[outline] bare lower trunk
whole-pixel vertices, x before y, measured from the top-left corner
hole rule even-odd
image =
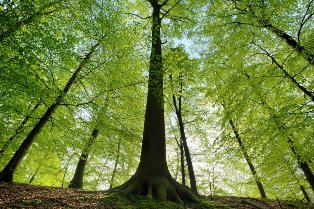
[[[178,101],[179,104],[177,106],[176,98],[174,94],[173,96],[173,103],[175,108],[176,116],[177,116],[180,133],[180,137],[184,151],[185,156],[188,168],[188,172],[190,181],[190,185],[193,192],[197,193],[197,189],[195,176],[192,162],[189,148],[187,144],[187,142],[185,132],[184,125],[182,117],[182,107],[181,102],[182,98],[181,95],[179,96]],[[182,86],[182,81],[180,85]]]
[[[99,132],[97,128],[94,128],[92,132],[92,134],[87,144],[82,152],[76,168],[75,173],[68,187],[71,188],[77,188],[82,189],[83,187],[83,183],[84,173],[86,165],[91,147],[94,143],[97,137]]]
[[[229,122],[235,135],[242,152],[246,160],[252,174],[254,180],[258,188],[259,192],[261,196],[261,198],[267,198],[265,191],[260,179],[254,166],[245,148],[239,133],[234,124],[232,120],[229,120]]]
[[[180,145],[179,143],[180,151],[180,158],[181,172],[182,184],[185,185],[186,185],[186,182],[185,169],[184,150],[181,139],[180,141]]]
[[[12,182],[13,180],[13,174],[30,147],[34,141],[36,137],[41,131],[44,126],[61,103],[63,99],[66,95],[77,78],[77,77],[79,73],[89,60],[95,51],[99,44],[97,44],[93,46],[89,52],[82,61],[79,66],[69,79],[61,94],[57,97],[55,101],[47,110],[27,136],[22,143],[11,159],[3,170],[1,171],[0,176],[0,182]]]

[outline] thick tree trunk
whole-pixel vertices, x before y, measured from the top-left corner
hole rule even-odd
[[[173,179],[167,167],[166,154],[165,128],[164,115],[163,81],[162,57],[160,31],[161,33],[161,19],[160,14],[161,8],[169,1],[165,0],[163,4],[159,4],[157,0],[149,0],[150,3],[153,9],[152,16],[152,42],[149,69],[148,91],[145,116],[142,146],[140,162],[136,172],[131,178],[131,179],[118,188],[122,189],[125,194],[135,194],[144,195],[149,198],[154,198],[164,200],[169,200],[180,201],[184,200],[191,201],[199,201],[197,197],[186,187],[180,184]]]
[[[113,184],[115,179],[116,171],[117,173],[117,167],[119,162],[120,154],[121,140],[120,138],[117,146],[117,152],[115,162],[114,168],[112,174],[110,181],[110,184],[109,189],[112,189],[113,188]]]
[[[76,168],[75,173],[68,187],[71,188],[77,188],[82,189],[83,187],[83,183],[84,173],[90,150],[95,141],[97,137],[99,132],[97,128],[94,128],[92,132],[92,134],[89,140],[81,154],[81,155]]]
[[[30,147],[34,141],[36,137],[41,131],[44,126],[61,103],[63,99],[69,91],[72,85],[75,81],[77,77],[80,72],[84,67],[91,57],[95,51],[99,44],[97,44],[93,46],[89,52],[82,61],[70,78],[67,83],[60,95],[56,98],[55,102],[51,105],[40,119],[24,140],[7,165],[6,166],[1,172],[0,175],[0,182],[12,182],[13,180],[13,174]]]
[[[249,167],[255,182],[258,188],[259,192],[261,196],[261,198],[267,198],[264,188],[262,184],[255,168],[246,150],[239,133],[234,124],[232,120],[229,120],[229,122],[236,137],[238,143],[245,158]]]
[[[180,133],[180,138],[183,146],[187,164],[188,168],[188,172],[190,181],[190,185],[193,192],[197,193],[197,189],[195,176],[193,166],[189,149],[186,138],[183,120],[182,117],[182,101],[181,103],[182,98],[181,95],[179,96],[178,101],[179,104],[177,106],[176,98],[174,94],[173,96],[173,103],[175,108],[176,116],[177,116]]]
[[[31,116],[32,113],[35,112],[38,107],[39,107],[40,103],[39,101],[30,112],[23,120],[21,123],[16,129],[13,135],[11,136],[10,137],[7,141],[3,146],[1,150],[0,151],[0,158],[2,158],[9,145],[23,129]]]

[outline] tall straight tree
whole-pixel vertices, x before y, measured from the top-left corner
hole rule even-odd
[[[13,182],[13,174],[25,155],[37,136],[56,110],[59,105],[60,105],[64,98],[67,94],[72,86],[76,81],[79,74],[86,65],[90,60],[100,43],[96,43],[96,44],[92,46],[90,50],[83,59],[80,64],[73,73],[67,82],[65,86],[58,97],[55,99],[54,103],[49,106],[49,107],[40,119],[26,137],[18,149],[5,167],[0,174],[0,182]]]
[[[139,165],[134,175],[125,183],[118,188],[122,189],[125,194],[136,194],[143,195],[149,198],[154,198],[163,200],[184,201],[199,201],[197,197],[185,186],[180,184],[174,180],[170,173],[167,165],[166,156],[165,124],[164,117],[164,106],[163,83],[162,51],[161,44],[161,23],[164,16],[170,12],[170,10],[180,3],[180,0],[178,1],[167,10],[164,7],[168,4],[168,0],[166,0],[161,3],[157,0],[148,0],[152,8],[152,27],[151,50],[149,66],[149,73],[148,90],[144,126],[141,155]],[[162,15],[161,11],[167,11]]]
[[[254,180],[257,186],[260,193],[261,198],[267,198],[266,193],[264,189],[263,185],[258,175],[255,167],[253,164],[251,159],[248,154],[246,150],[243,142],[241,138],[238,130],[235,126],[233,120],[230,119],[229,122],[236,137],[238,143],[245,158],[252,174]]]
[[[182,79],[183,79],[182,71],[179,76],[179,94],[180,94],[177,99],[174,93],[173,96],[173,103],[175,110],[176,115],[178,122],[180,134],[180,141],[181,141],[180,145],[180,149],[184,148],[184,152],[182,152],[181,151],[181,155],[184,153],[188,168],[188,171],[190,183],[191,188],[193,192],[197,193],[197,189],[196,180],[194,172],[193,165],[189,148],[187,142],[182,114],[182,93],[183,83]]]

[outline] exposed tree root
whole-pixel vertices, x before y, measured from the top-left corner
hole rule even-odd
[[[176,182],[171,176],[167,177],[161,176],[141,176],[135,174],[131,179],[124,184],[117,188],[127,195],[138,195],[145,196],[149,199],[167,200],[171,201],[182,202],[180,203],[187,202],[199,202],[199,199],[191,192],[189,188]]]

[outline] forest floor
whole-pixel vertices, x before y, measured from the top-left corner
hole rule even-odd
[[[125,197],[117,193],[108,193],[101,191],[91,191],[60,188],[53,187],[35,186],[26,184],[10,183],[0,183],[0,208],[92,208],[115,209],[173,209],[185,209],[183,208],[194,209],[231,208],[250,209],[302,209],[314,208],[314,204],[309,204],[301,202],[291,201],[265,200],[251,198],[224,196],[202,197],[202,203],[196,204],[188,204],[184,205],[166,201],[153,201],[138,197]]]

